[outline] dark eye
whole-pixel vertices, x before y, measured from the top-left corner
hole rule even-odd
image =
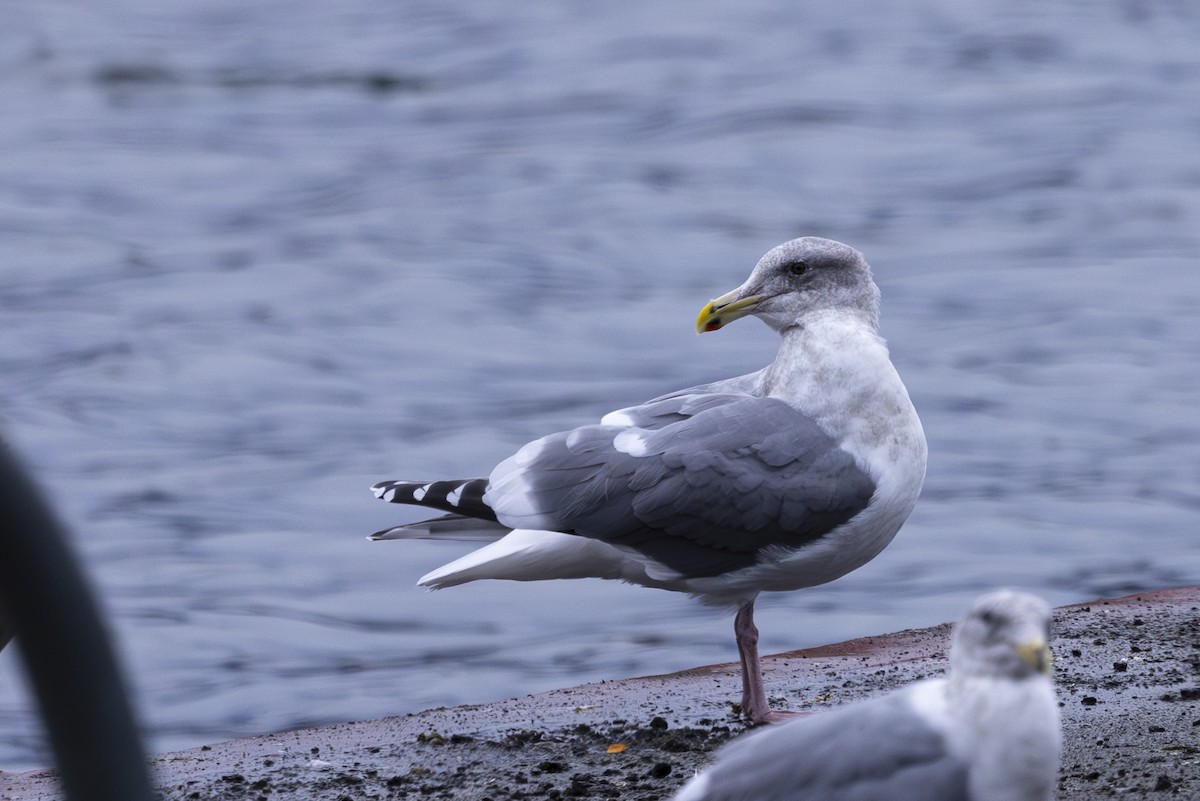
[[[804,274],[808,269],[807,263],[801,260],[798,260],[791,262],[787,265],[787,269],[790,274],[794,276],[799,276]]]

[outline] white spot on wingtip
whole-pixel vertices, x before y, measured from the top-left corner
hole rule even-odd
[[[427,484],[420,487],[413,491],[413,499],[419,502],[424,498],[428,491],[430,485]]]
[[[460,503],[464,485],[461,485],[447,495],[446,501],[451,505],[457,507]]]

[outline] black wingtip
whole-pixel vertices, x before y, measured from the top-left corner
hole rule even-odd
[[[480,519],[496,521],[497,517],[491,507],[486,504],[483,497],[488,485],[488,478],[476,478],[464,480],[449,480],[429,482],[395,481],[384,481],[373,485],[371,489],[375,497],[392,503],[413,504]]]

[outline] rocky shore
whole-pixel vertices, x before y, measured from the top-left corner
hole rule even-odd
[[[730,703],[738,688],[737,665],[715,665],[668,675],[598,683],[493,703],[246,738],[155,757],[151,760],[157,786],[167,801],[336,799],[340,801],[402,798],[507,801],[511,799],[666,799],[729,738],[745,731]],[[1200,798],[1200,588],[1183,588],[1134,595],[1056,609],[1053,641],[1065,744],[1058,797],[1063,801],[1103,798]],[[948,624],[776,655],[763,660],[769,694],[778,705],[811,711],[878,693],[944,670]],[[58,799],[53,772],[0,773],[0,799]]]

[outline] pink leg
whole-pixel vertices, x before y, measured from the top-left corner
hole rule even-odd
[[[757,646],[759,633],[753,621],[754,600],[752,600],[739,608],[735,618],[735,635],[741,664],[743,689],[741,707],[742,715],[750,722],[755,724],[781,721],[792,717],[794,713],[772,711],[766,696]]]

